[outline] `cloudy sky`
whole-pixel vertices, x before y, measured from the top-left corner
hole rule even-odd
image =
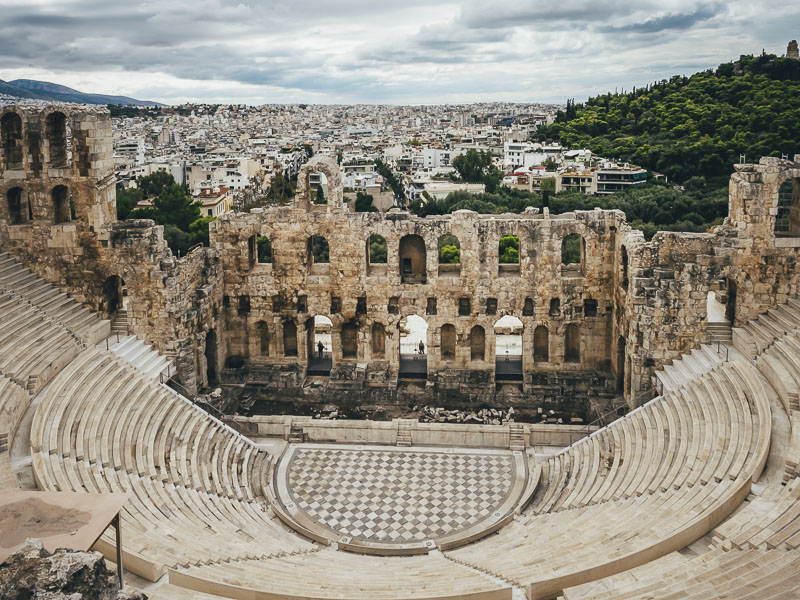
[[[497,100],[563,102],[568,96],[580,99],[618,87],[627,89],[678,73],[687,74],[763,49],[783,55],[788,40],[800,38],[800,3],[789,1],[732,0],[709,4],[687,0],[535,0],[490,0],[451,2],[432,0],[160,0],[148,2],[107,0],[0,0],[0,79],[30,78],[55,82],[89,92],[121,94],[168,103],[191,101],[263,103],[282,102],[335,103],[435,103]]]

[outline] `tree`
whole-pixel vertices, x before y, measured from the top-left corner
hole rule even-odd
[[[373,205],[374,199],[371,194],[367,194],[363,192],[358,192],[356,196],[355,203],[355,212],[376,212],[379,210]]]
[[[295,193],[294,187],[289,179],[285,177],[282,171],[278,171],[272,178],[267,195],[267,202],[271,204],[285,204],[294,197]]]
[[[205,246],[209,246],[210,241],[209,236],[209,226],[210,222],[214,221],[215,217],[201,217],[190,224],[189,230],[190,238],[190,246],[193,246],[197,244],[202,244]]]
[[[375,160],[376,169],[393,192],[395,197],[395,201],[402,204],[405,197],[405,190],[389,167],[379,159]]]
[[[190,243],[190,235],[177,227],[167,223],[164,227],[164,237],[170,249],[178,256],[184,256],[187,254]]]
[[[499,246],[499,262],[502,264],[519,264],[519,240],[515,235],[507,234],[500,239]]]
[[[457,246],[451,245],[445,245],[440,248],[439,255],[439,262],[442,264],[460,264],[460,250]]]
[[[487,193],[493,193],[497,188],[504,176],[503,172],[493,165],[491,153],[487,151],[478,151],[474,149],[469,149],[466,153],[458,156],[454,159],[452,164],[454,168],[458,173],[461,180],[468,183],[484,183]]]
[[[191,224],[200,217],[200,211],[201,203],[193,201],[184,184],[173,184],[163,189],[159,196],[154,199],[155,219],[157,223],[174,225],[183,231],[188,232]]]
[[[118,220],[125,220],[130,218],[131,213],[135,208],[137,203],[142,200],[142,191],[138,188],[133,188],[127,190],[121,186],[118,186],[116,192],[117,216]]]
[[[387,263],[387,242],[382,236],[376,235],[371,235],[369,241],[369,263],[382,264]]]
[[[257,236],[257,259],[259,263],[272,263],[272,251],[271,244],[269,238],[262,236]]]
[[[141,176],[137,178],[137,186],[142,192],[144,198],[149,198],[160,195],[164,189],[169,187],[175,184],[174,176],[166,171],[157,171],[147,176]]]

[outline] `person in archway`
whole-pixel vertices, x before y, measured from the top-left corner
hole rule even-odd
[[[420,339],[419,346],[419,354],[422,355],[425,353],[425,346],[423,341],[421,340]]]
[[[322,359],[323,357],[324,345],[322,341],[319,341],[317,345],[318,353],[319,358]]]

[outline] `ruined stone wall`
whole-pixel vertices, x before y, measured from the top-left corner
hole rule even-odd
[[[0,246],[95,310],[110,313],[105,284],[114,275],[124,280],[131,330],[177,360],[179,379],[192,390],[218,379],[241,382],[258,381],[278,396],[295,398],[304,393],[314,315],[326,315],[332,320],[332,370],[317,396],[397,401],[401,330],[410,314],[427,321],[427,376],[422,383],[422,398],[461,399],[475,403],[491,401],[497,392],[495,323],[510,314],[522,321],[522,364],[518,395],[556,404],[621,389],[633,405],[657,368],[706,340],[706,296],[711,289],[727,300],[736,326],[798,292],[797,252],[800,247],[800,163],[766,157],[757,165],[737,165],[730,184],[729,218],[707,234],[659,233],[649,242],[629,227],[620,211],[581,211],[556,216],[530,209],[523,214],[481,215],[468,211],[422,219],[395,209],[385,213],[351,213],[343,202],[339,169],[330,158],[316,157],[301,169],[298,198],[291,206],[225,215],[210,225],[211,246],[176,260],[165,244],[162,228],[149,221],[117,222],[110,123],[107,110],[59,104],[46,109],[12,106],[0,107]],[[461,264],[438,264],[438,240],[445,234],[459,238]],[[509,233],[519,238],[519,264],[499,263],[499,239]],[[327,175],[327,204],[313,205],[307,179],[312,172]],[[580,237],[580,264],[562,265],[562,241],[573,233]],[[387,241],[387,263],[378,265],[368,260],[369,236],[380,235]],[[329,263],[313,263],[309,239],[323,235],[329,246]],[[270,241],[273,261],[264,264],[257,259],[260,236]],[[286,352],[285,332],[296,329],[296,352]],[[537,327],[547,327],[546,343],[535,341]],[[475,351],[482,327],[483,353]],[[576,346],[568,352],[568,337]]]
[[[177,261],[163,239],[163,228],[148,220],[117,222],[111,122],[107,109],[72,105],[52,105],[45,109],[15,105],[0,107],[0,249],[11,252],[37,274],[61,287],[75,298],[111,318],[106,281],[115,275],[124,281],[131,330],[177,361],[180,380],[191,389],[205,382],[204,353],[205,331],[225,324],[217,319],[221,303],[221,288],[215,285],[220,276],[215,252],[202,248]]]

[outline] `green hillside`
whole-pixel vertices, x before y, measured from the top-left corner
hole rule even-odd
[[[800,61],[764,54],[760,56],[742,56],[738,61],[721,65],[715,70],[702,71],[689,77],[676,76],[627,93],[600,95],[580,104],[569,103],[565,112],[559,113],[557,122],[539,131],[540,140],[554,139],[571,148],[585,147],[602,156],[631,162],[669,176],[670,180],[683,182],[694,176],[702,176],[718,185],[726,183],[734,165],[744,153],[748,162],[755,162],[761,157],[800,154]]]

